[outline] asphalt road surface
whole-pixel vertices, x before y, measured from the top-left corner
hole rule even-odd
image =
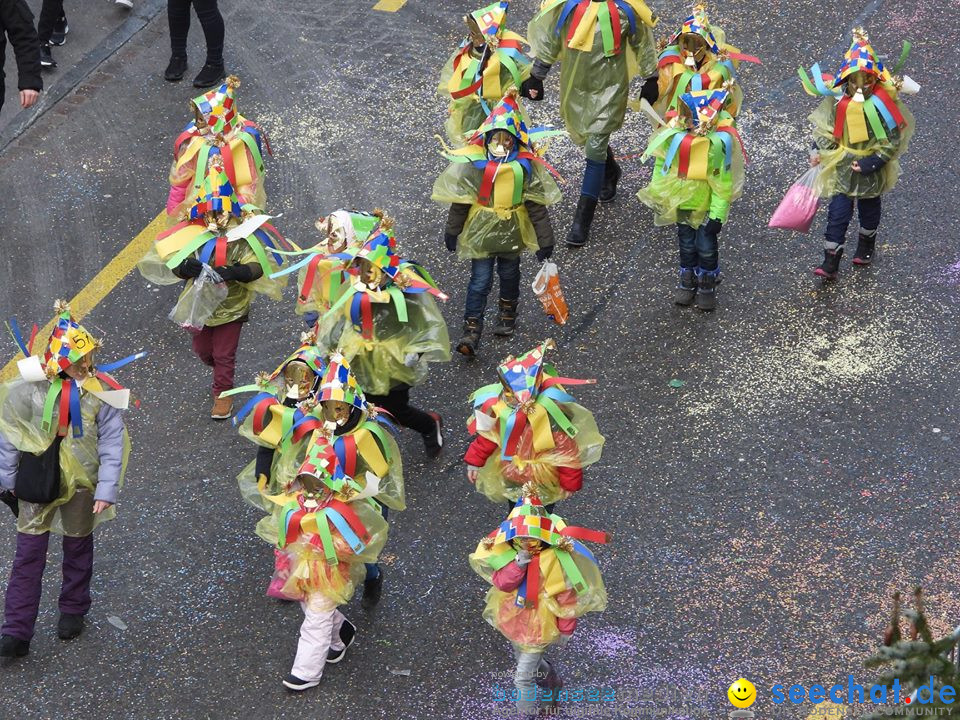
[[[746,101],[740,124],[750,158],[746,189],[722,231],[719,309],[710,316],[671,305],[677,251],[673,230],[653,227],[651,213],[633,197],[651,172],[639,159],[650,129],[643,116],[631,115],[613,143],[625,170],[617,201],[599,210],[591,243],[581,251],[557,249],[572,319],[563,329],[549,324],[529,290],[522,297],[519,333],[509,342],[485,336],[478,361],[436,366],[414,401],[443,415],[449,435],[442,459],[426,462],[418,436],[402,435],[409,509],[392,517],[384,600],[368,614],[354,600],[344,611],[359,627],[358,641],[315,689],[294,696],[280,686],[294,655],[301,610],[264,597],[273,555],[252,530],[258,515],[241,501],[234,477],[255,452],[229,425],[209,421],[209,372],[192,356],[187,336],[166,319],[177,290],[152,287],[135,272],[124,277],[84,321],[108,337],[105,357],[147,348],[150,358],[117,373],[143,400],[127,417],[134,447],[117,520],[98,530],[94,603],[83,638],[66,644],[55,637],[60,549],[51,551],[39,621],[29,657],[0,669],[2,718],[391,718],[495,718],[507,713],[495,690],[511,685],[510,645],[480,618],[486,586],[466,564],[475,543],[501,519],[500,509],[471,490],[461,464],[470,389],[492,381],[495,362],[553,335],[562,373],[599,380],[576,394],[595,414],[608,443],[580,493],[559,507],[570,522],[613,532],[614,544],[596,549],[611,600],[607,612],[584,619],[559,666],[569,689],[614,689],[617,702],[569,702],[564,716],[638,717],[644,707],[666,718],[725,717],[727,685],[742,675],[758,686],[757,717],[804,718],[813,706],[772,705],[772,685],[873,679],[861,661],[879,642],[893,590],[924,585],[931,622],[942,632],[960,623],[957,497],[958,285],[958,0],[901,0],[826,4],[807,0],[722,4],[712,13],[732,42],[765,62],[742,70]],[[384,208],[395,216],[402,253],[426,265],[451,297],[443,311],[453,334],[459,331],[468,269],[441,244],[445,210],[428,200],[433,180],[443,167],[436,140],[446,109],[434,92],[440,67],[462,35],[466,0],[410,0],[396,12],[373,11],[374,0],[225,3],[228,68],[242,78],[238,107],[268,131],[274,150],[267,172],[269,211],[284,213],[276,224],[293,241],[312,243],[314,218],[339,207]],[[48,87],[74,72],[72,89],[35,119],[5,114],[0,153],[0,310],[24,324],[49,320],[53,300],[76,294],[163,209],[172,141],[188,119],[193,87],[161,80],[169,49],[165,17],[158,4],[136,8],[141,20],[85,11],[68,6],[72,31],[104,59],[64,48]],[[839,283],[823,286],[810,271],[819,262],[823,211],[809,237],[766,229],[767,218],[806,163],[807,115],[815,106],[796,80],[797,65],[838,66],[852,26],[865,24],[878,51],[895,57],[904,38],[914,42],[907,71],[924,89],[907,102],[919,121],[898,188],[885,199],[876,264],[855,272],[845,260]],[[238,382],[271,368],[294,347],[300,330],[290,289],[283,304],[259,299],[241,341]],[[576,147],[554,141],[550,158],[569,181],[552,216],[559,236],[566,234],[583,164]],[[680,23],[690,8],[681,2],[656,0],[661,36]],[[547,82],[548,101],[529,106],[537,123],[558,121],[556,72]],[[0,574],[9,568],[16,531],[8,515],[0,544]],[[511,26],[522,33],[538,2],[514,0]],[[201,28],[193,21],[189,79],[202,63]],[[524,260],[524,283],[532,280],[536,261]]]

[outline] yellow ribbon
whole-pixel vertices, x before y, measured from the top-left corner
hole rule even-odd
[[[540,554],[540,570],[542,578],[542,584],[543,590],[548,597],[553,597],[567,589],[567,585],[563,571],[559,561],[553,548],[543,550]]]
[[[581,18],[579,23],[573,36],[568,43],[568,47],[579,51],[588,52],[592,51],[596,29],[597,18],[600,4],[592,1]],[[615,21],[619,21],[618,17]]]
[[[545,409],[535,403],[527,414],[528,421],[531,427],[533,434],[533,443],[534,449],[538,452],[542,452],[554,449],[555,445],[549,415]]]
[[[374,474],[380,477],[384,477],[388,472],[389,468],[374,435],[369,430],[361,429],[354,433],[359,456],[363,459]]]
[[[250,164],[247,159],[247,148],[244,142],[238,136],[229,141],[229,148],[232,153],[237,186],[234,190],[236,191],[241,187],[251,184],[253,180],[251,172]]]
[[[186,149],[178,159],[176,164],[177,168],[181,167],[192,159],[199,152],[205,141],[203,137],[195,136],[190,141]]]
[[[156,250],[161,259],[165,261],[186,246],[199,235],[208,232],[205,226],[196,224],[192,224],[183,228],[161,240],[156,243]]]
[[[708,158],[710,146],[709,138],[704,137],[696,137],[692,143],[687,174],[687,179],[700,180],[707,180],[708,168]]]
[[[851,102],[847,104],[846,121],[846,126],[849,142],[853,143],[866,142],[869,138],[866,120],[863,109],[863,103]]]

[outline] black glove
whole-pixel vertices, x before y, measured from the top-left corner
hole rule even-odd
[[[703,226],[704,232],[711,235],[717,235],[721,232],[722,226],[721,221],[713,218],[710,218]]]
[[[16,518],[19,516],[19,512],[18,501],[14,493],[8,490],[0,491],[0,500],[10,508]]]
[[[544,87],[542,79],[532,75],[523,81],[520,90],[522,96],[536,102],[542,101],[544,97]],[[536,96],[530,95],[531,91],[536,91]]]
[[[658,80],[658,76],[654,75],[645,80],[640,92],[640,97],[647,100],[651,105],[656,102],[659,97]]]
[[[457,248],[458,236],[448,233],[444,233],[444,242],[446,247],[449,252],[454,252]]]
[[[233,264],[235,265],[214,267],[213,270],[225,281],[251,282],[253,279],[253,274],[251,269],[248,265],[242,264]]]
[[[193,257],[188,257],[178,266],[175,274],[184,279],[191,278],[196,278],[200,276],[203,268],[203,263]]]
[[[553,245],[540,248],[536,251],[535,255],[538,261],[543,262],[551,257],[553,253],[554,247]]]

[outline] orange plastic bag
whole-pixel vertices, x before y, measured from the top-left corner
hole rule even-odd
[[[560,325],[565,325],[570,314],[563,294],[559,279],[557,265],[549,261],[545,261],[536,276],[532,284],[533,291],[540,301],[546,314],[556,323]]]

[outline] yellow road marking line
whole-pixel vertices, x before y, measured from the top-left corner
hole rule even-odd
[[[166,213],[162,211],[125,247],[70,301],[70,305],[73,319],[79,322],[96,307],[123,278],[129,273],[148,251],[157,234],[165,228]],[[0,381],[7,381],[16,375],[16,362],[20,355],[19,351],[0,371]],[[53,318],[37,333],[37,343],[43,343],[52,331],[55,319]]]
[[[373,9],[386,12],[395,12],[402,8],[406,4],[407,0],[379,0]]]

